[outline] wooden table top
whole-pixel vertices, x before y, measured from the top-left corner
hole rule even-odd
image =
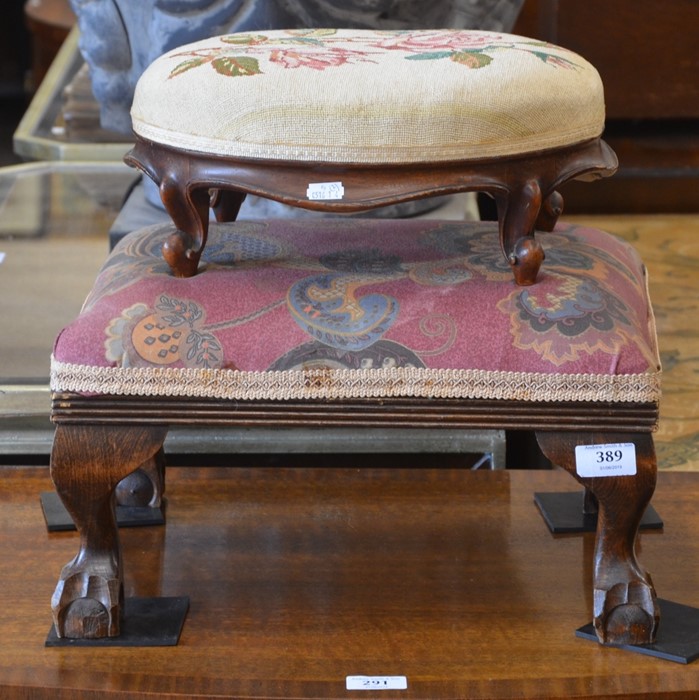
[[[699,662],[686,666],[577,639],[573,631],[591,619],[592,535],[551,536],[533,502],[534,491],[578,490],[575,481],[560,471],[476,472],[454,469],[265,468],[169,468],[167,526],[123,529],[127,596],[189,595],[191,604],[179,646],[162,648],[44,648],[50,625],[49,601],[60,569],[77,551],[76,533],[46,533],[38,495],[51,487],[46,468],[0,468],[0,698],[69,699],[192,698],[323,698],[370,697],[371,693],[344,690],[347,675],[406,675],[408,690],[380,692],[379,698],[691,698],[699,692]],[[653,503],[665,522],[664,530],[641,535],[639,553],[663,598],[699,608],[698,474],[661,472]]]

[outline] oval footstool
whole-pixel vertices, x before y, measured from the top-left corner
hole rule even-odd
[[[58,635],[80,637],[97,628],[102,636],[119,635],[123,575],[112,502],[119,481],[159,454],[169,426],[264,426],[279,429],[295,427],[502,429],[535,431],[543,452],[596,495],[600,511],[594,577],[594,620],[600,640],[607,643],[649,642],[654,636],[658,614],[654,590],[634,551],[635,530],[655,488],[656,465],[652,436],[658,414],[660,372],[652,309],[647,294],[644,268],[632,246],[597,229],[559,225],[542,240],[548,260],[535,287],[516,287],[499,245],[496,224],[411,220],[338,219],[334,220],[213,223],[198,275],[188,278],[173,277],[159,250],[173,230],[172,224],[155,226],[127,235],[108,258],[78,318],[64,329],[56,341],[52,361],[53,419],[57,427],[50,467],[55,485],[82,533],[79,556],[63,569],[52,603]],[[635,455],[635,476],[618,476],[612,471],[590,476],[576,460],[576,446],[623,445]]]
[[[132,109],[133,128],[138,143],[125,160],[150,176],[159,186],[162,199],[177,228],[164,245],[164,255],[176,276],[194,275],[206,240],[210,205],[220,221],[234,220],[246,194],[254,194],[300,207],[338,212],[354,212],[418,198],[469,190],[487,191],[497,200],[501,247],[519,285],[533,284],[543,257],[534,229],[551,230],[563,204],[555,189],[569,179],[610,175],[616,168],[616,157],[601,139],[605,117],[603,88],[597,71],[583,58],[566,49],[514,35],[461,30],[376,31],[323,29],[234,34],[216,37],[175,49],[154,61],[137,83]]]

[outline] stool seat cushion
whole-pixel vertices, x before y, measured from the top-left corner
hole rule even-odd
[[[179,149],[225,157],[365,164],[452,161],[510,156],[566,146],[601,136],[604,125],[603,87],[597,71],[579,55],[560,47],[514,35],[464,30],[379,31],[322,29],[318,30],[279,30],[219,36],[174,49],[152,62],[137,84],[131,113],[134,131],[142,138]]]
[[[642,263],[632,246],[600,230],[562,225],[542,238],[548,263],[534,287],[516,287],[499,247],[495,224],[421,220],[336,219],[212,224],[202,272],[191,278],[172,277],[159,247],[173,227],[160,224],[127,235],[109,256],[78,318],[60,333],[52,353],[52,390],[86,394],[208,397],[226,399],[326,399],[396,397],[480,398],[531,401],[591,401],[658,402],[660,372],[653,316]]]

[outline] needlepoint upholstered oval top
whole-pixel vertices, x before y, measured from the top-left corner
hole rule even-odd
[[[132,110],[133,130],[142,138],[179,149],[225,157],[341,163],[419,163],[500,157],[544,151],[600,137],[604,124],[603,88],[597,71],[583,57],[563,48],[518,36],[481,31],[456,30],[374,31],[318,29],[314,30],[281,30],[219,36],[174,49],[152,63],[137,85]]]

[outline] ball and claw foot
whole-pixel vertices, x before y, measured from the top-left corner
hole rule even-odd
[[[52,599],[52,607],[55,630],[58,638],[95,639],[118,636],[120,632],[121,585],[120,580],[78,571],[59,581]]]
[[[617,584],[608,590],[595,589],[594,594],[594,606],[595,612],[594,625],[598,638],[603,645],[638,645],[654,643],[659,622],[659,610],[653,585],[648,577],[648,582],[638,581]]]

